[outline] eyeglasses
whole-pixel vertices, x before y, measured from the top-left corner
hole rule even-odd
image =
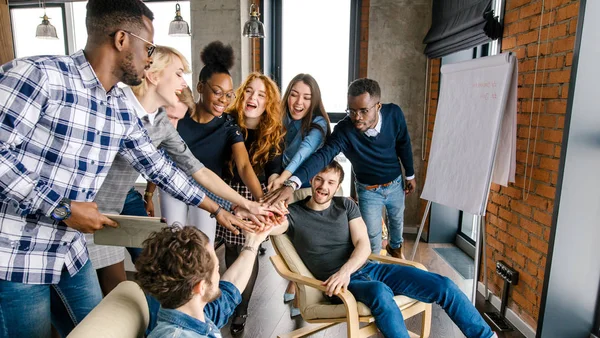
[[[237,97],[236,96],[234,91],[230,91],[226,93],[225,93],[219,88],[218,88],[215,90],[211,84],[206,81],[204,83],[208,85],[208,86],[211,90],[215,96],[216,98],[220,98],[224,96],[229,101],[233,100]]]
[[[157,46],[153,43],[135,34],[125,30],[121,30],[124,32],[148,44],[147,49],[148,57],[151,57],[153,54]],[[115,33],[109,34],[109,36],[114,37],[115,36],[117,32],[113,32]]]
[[[364,108],[360,109],[357,111],[349,108],[345,110],[346,114],[352,118],[356,118],[359,114],[361,117],[365,117],[371,109],[379,104],[381,102],[377,102],[372,106],[368,108]]]

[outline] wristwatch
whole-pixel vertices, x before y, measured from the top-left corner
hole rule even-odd
[[[71,200],[67,198],[62,198],[64,199],[61,199],[58,206],[52,211],[50,217],[57,221],[63,221],[67,219],[71,216]]]
[[[293,181],[288,179],[283,182],[283,185],[287,187],[291,187],[294,190],[296,190],[297,186],[296,182]]]

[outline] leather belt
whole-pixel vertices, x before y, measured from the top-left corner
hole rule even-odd
[[[392,181],[382,184],[370,185],[365,187],[366,190],[372,190],[376,189],[380,187],[387,187],[391,185],[394,181]]]

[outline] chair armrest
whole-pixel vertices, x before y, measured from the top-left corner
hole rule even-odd
[[[412,266],[421,269],[421,270],[428,271],[428,269],[422,264],[417,262],[401,259],[388,256],[384,256],[375,254],[370,254],[369,259],[378,261],[389,264],[397,264],[407,266]]]

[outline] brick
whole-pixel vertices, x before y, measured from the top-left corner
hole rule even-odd
[[[526,261],[526,266],[525,271],[527,271],[527,273],[534,277],[536,277],[538,273],[538,266],[530,261],[528,261],[527,263]]]
[[[546,226],[551,226],[552,222],[552,215],[546,212],[540,211],[536,209],[533,212],[533,216],[534,220]]]
[[[547,113],[565,114],[566,113],[567,101],[565,100],[553,100],[547,102]],[[563,126],[564,124],[564,120],[562,124]]]
[[[516,212],[527,217],[531,217],[532,213],[532,208],[529,206],[521,202],[514,200],[510,201],[511,210]]]
[[[496,215],[498,212],[498,206],[490,203],[488,203],[487,210],[488,214],[492,214]],[[496,217],[495,215],[494,217]]]
[[[520,271],[519,278],[522,282],[534,289],[537,287],[538,279],[528,273],[528,271]],[[537,273],[537,268],[536,270],[536,275]],[[529,265],[529,262],[526,264]]]
[[[522,104],[521,111],[524,113],[532,113],[545,112],[545,104],[544,100],[540,100],[539,97],[540,93],[536,85],[536,98],[532,101],[530,96],[525,98],[521,100]],[[534,117],[533,121],[534,125],[537,121],[537,113]],[[540,80],[538,78],[538,86]],[[540,75],[542,74],[537,74]]]
[[[571,72],[570,68],[569,70],[550,72],[548,73],[549,77],[548,75],[547,83],[568,83],[570,79]]]
[[[570,0],[553,0],[549,2],[545,2],[544,6],[544,10],[545,12],[553,10],[566,4],[572,1]]]
[[[530,2],[530,0],[512,0],[506,2],[506,11],[508,11],[518,7],[520,7]]]
[[[565,65],[567,66],[571,66],[572,64],[573,54],[571,51],[569,54],[568,52],[565,58]]]
[[[536,251],[531,249],[528,245],[518,242],[517,245],[517,251],[522,254],[529,259],[534,262],[538,262],[541,258],[542,254]]]
[[[517,45],[525,45],[533,42],[538,41],[539,35],[538,31],[531,31],[526,33],[517,35]]]
[[[544,155],[553,156],[554,156],[555,152],[555,150],[554,152],[555,145],[551,143],[542,142],[538,142],[534,144],[535,152],[535,153]]]
[[[562,141],[563,136],[563,132],[562,130],[544,129],[543,132],[544,137],[543,135],[545,141],[557,143],[561,143]]]
[[[513,213],[504,208],[500,207],[499,208],[499,212],[498,214],[500,218],[510,223],[512,223],[514,218],[515,218]]]
[[[519,18],[521,19],[529,17],[538,14],[540,14],[542,5],[542,1],[538,1],[527,6],[520,8],[519,13]]]
[[[522,195],[522,191],[521,188],[512,186],[507,186],[509,187],[502,187],[501,189],[501,193],[509,196],[516,199],[521,199]]]
[[[549,171],[541,169],[535,169],[535,167],[531,173],[531,177],[536,180],[545,182],[549,182],[551,176]]]
[[[489,245],[493,248],[500,251],[504,252],[504,244],[492,237],[489,237],[489,236],[485,239],[487,240],[487,244]]]
[[[538,195],[552,199],[554,199],[556,194],[556,188],[543,184],[537,184],[536,191]]]
[[[547,210],[548,202],[549,201],[545,198],[530,194],[530,195],[527,196],[527,199],[524,199],[524,203],[525,203],[533,207],[537,208],[541,210]]]
[[[509,197],[504,195],[494,194],[491,199],[491,201],[499,205],[504,207],[508,207],[509,205]]]
[[[518,68],[519,72],[521,73],[525,72],[534,71],[535,69],[536,61],[533,59],[527,59],[529,60],[525,60],[519,61]]]
[[[539,305],[539,301],[540,297],[539,296],[535,291],[535,289],[529,288],[524,288],[524,295],[526,299],[532,303],[534,309]]]
[[[507,30],[507,34],[510,36],[525,32],[530,30],[530,26],[529,22],[525,20],[523,20],[512,23],[505,28]]]
[[[572,51],[574,47],[575,39],[574,35],[563,39],[558,39],[553,42],[553,53],[558,53],[568,51]]]
[[[535,89],[534,96],[536,99],[543,98],[549,98],[551,99],[555,98],[559,98],[560,94],[559,93],[559,86],[536,86]]]
[[[557,117],[553,115],[541,115],[540,113],[539,120],[539,124],[537,124],[541,127],[548,128],[555,128],[557,124]],[[544,113],[545,109],[541,111]]]
[[[517,41],[516,37],[510,37],[502,39],[502,47],[503,51],[506,50],[508,50],[514,48],[516,45]]]
[[[558,9],[556,15],[556,20],[557,22],[572,18],[578,16],[579,10],[579,2],[574,3],[574,4]]]
[[[559,164],[559,160],[557,159],[545,158],[541,158],[540,161],[540,168],[554,171],[558,171]]]
[[[553,39],[566,36],[568,31],[568,24],[566,23],[562,23],[564,24],[559,24],[555,25],[545,28],[542,29],[540,36],[541,37],[541,41],[546,41],[549,39]]]
[[[575,18],[571,20],[570,19],[569,26],[569,31],[568,31],[570,35],[572,35],[576,34],[577,28],[578,28],[577,25],[578,20],[579,19]]]
[[[560,98],[562,98],[567,99],[569,95],[569,84],[564,84],[563,86],[562,84]]]
[[[519,224],[524,230],[537,236],[543,236],[543,231],[544,227],[536,223],[524,218],[520,218]]]
[[[554,23],[555,21],[555,17],[554,13],[544,13],[542,20],[541,26],[544,27]],[[530,18],[530,28],[533,29],[539,29],[540,25],[540,21],[541,15],[538,14]]]
[[[504,18],[504,25],[509,24],[518,20],[519,18],[519,10],[515,10],[511,11],[507,10],[506,11]],[[504,46],[504,42],[503,40],[503,44]]]
[[[531,247],[544,254],[547,254],[548,250],[548,243],[549,242],[545,241],[531,235],[530,240]]]
[[[500,185],[495,183],[492,183],[491,186],[491,190],[495,192],[499,192],[500,190]]]
[[[513,224],[508,226],[508,233],[519,241],[525,243],[528,241],[528,236],[529,238],[528,232],[526,231],[521,227]]]
[[[526,261],[524,256],[515,250],[508,250],[505,254],[507,258],[513,262],[520,267],[522,267],[525,265],[525,261]]]
[[[539,55],[547,55],[551,53],[552,51],[552,43],[550,42],[545,42],[538,45],[539,44],[532,44],[528,46],[527,47],[527,56],[530,57],[535,57]]]
[[[560,145],[556,145],[555,150],[555,152],[554,157],[557,158],[561,158],[561,151],[562,147]]]

